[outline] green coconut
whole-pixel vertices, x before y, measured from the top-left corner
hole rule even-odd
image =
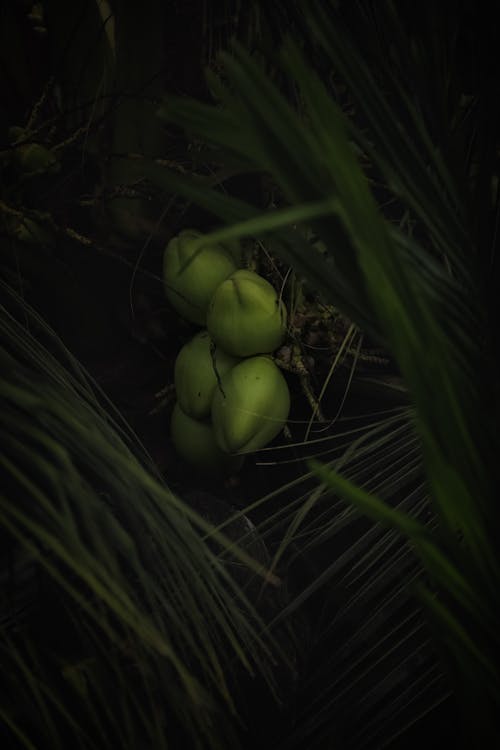
[[[213,394],[219,378],[229,371],[239,360],[216,347],[212,350],[212,341],[206,329],[194,336],[180,351],[175,362],[174,373],[174,379],[178,403],[186,414],[196,419],[203,419],[210,415]]]
[[[163,264],[163,275],[166,295],[169,301],[181,316],[196,324],[205,325],[208,305],[217,287],[238,268],[238,255],[235,248],[219,244],[210,244],[197,248],[198,240],[204,235],[196,230],[186,229],[170,240],[165,250]]]
[[[214,476],[231,474],[237,472],[242,466],[244,457],[230,455],[222,451],[215,439],[214,431],[210,422],[197,420],[184,413],[177,402],[172,413],[170,427],[170,436],[177,453],[188,463],[205,474]]]
[[[207,329],[217,345],[227,352],[236,356],[244,357],[271,352],[281,345],[286,332],[286,308],[272,285],[259,275],[249,270],[238,270],[218,286],[209,305],[207,320]]]
[[[212,405],[212,420],[215,437],[220,448],[228,453],[249,452],[257,450],[268,444],[282,429],[288,416],[290,407],[290,395],[287,383],[279,369],[269,357],[257,356],[242,361],[225,374],[219,387],[215,389]]]

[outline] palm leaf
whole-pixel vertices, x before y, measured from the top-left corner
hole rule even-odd
[[[455,179],[467,169],[450,169],[431,132],[416,102],[409,100],[394,74],[388,79],[398,103],[394,105],[372,75],[352,35],[332,22],[331,13],[317,6],[304,12],[313,41],[345,80],[362,114],[363,131],[345,118],[322,81],[305,62],[296,44],[288,40],[282,50],[283,67],[298,87],[307,123],[268,80],[263,68],[238,46],[221,58],[229,85],[226,89],[210,80],[222,108],[170,99],[162,109],[162,116],[216,145],[220,154],[239,155],[274,178],[292,208],[284,210],[299,218],[323,201],[330,206],[330,215],[308,219],[326,245],[333,265],[282,231],[275,248],[350,317],[359,325],[377,333],[395,356],[415,405],[414,422],[419,437],[428,490],[439,525],[430,531],[404,513],[398,512],[325,470],[319,476],[382,523],[392,525],[409,537],[438,589],[440,598],[423,596],[424,603],[455,666],[456,688],[481,695],[484,707],[498,702],[498,675],[492,665],[497,651],[499,562],[494,543],[498,530],[491,488],[492,471],[483,459],[491,455],[491,445],[483,439],[481,400],[474,377],[480,360],[478,341],[483,341],[485,320],[472,225],[468,222],[467,189]],[[392,227],[379,211],[350,139],[371,158],[402,206],[416,218],[419,240]],[[281,227],[281,216],[273,214],[223,230],[212,237],[235,237]],[[198,195],[200,201],[213,206],[220,217],[232,220],[225,213],[226,198]],[[397,27],[398,16],[388,2],[377,19],[382,23],[386,14]],[[486,711],[484,735],[494,730],[494,714]],[[397,39],[400,52],[405,47],[402,28]],[[179,191],[189,192],[190,186],[178,184]],[[325,710],[314,731],[327,719]],[[385,67],[376,70],[383,76]]]
[[[0,621],[4,670],[14,702],[6,694],[1,710],[7,724],[27,747],[45,737],[52,747],[63,747],[69,736],[77,737],[81,747],[138,747],[150,742],[159,748],[184,735],[195,747],[238,742],[233,719],[213,722],[223,708],[235,716],[234,689],[229,687],[234,670],[258,675],[272,686],[271,641],[262,635],[263,623],[218,556],[202,539],[202,534],[255,571],[263,568],[168,490],[140,445],[119,417],[111,417],[87,375],[66,352],[52,332],[7,286],[2,284],[1,337],[2,393],[1,461],[4,480],[0,497],[0,518],[4,548],[11,551],[11,563],[4,571],[6,590],[18,591],[28,566],[49,583],[54,614],[49,620],[62,641],[43,650],[43,637],[29,628],[30,617],[18,615],[24,608],[23,596],[15,601],[18,617],[8,617],[16,609],[8,596],[1,602],[6,609]],[[64,367],[42,344],[42,339],[68,360],[71,367]],[[39,628],[45,621],[42,587],[40,605],[33,604]],[[29,329],[15,319],[19,313],[29,321]],[[140,681],[130,677],[138,670]],[[166,708],[159,713],[159,700]]]

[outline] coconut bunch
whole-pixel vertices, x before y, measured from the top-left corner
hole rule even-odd
[[[239,245],[201,244],[202,233],[186,228],[170,241],[165,250],[163,272],[166,296],[179,315],[204,328],[182,347],[175,362],[174,379],[177,398],[171,417],[171,439],[177,451],[187,462],[208,473],[225,474],[237,472],[241,467],[245,454],[262,448],[275,438],[285,424],[290,409],[290,394],[285,378],[269,355],[282,344],[286,330],[286,309],[273,286],[257,273],[243,268]]]

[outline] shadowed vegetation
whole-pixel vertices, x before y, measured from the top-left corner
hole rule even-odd
[[[26,10],[21,2],[5,10],[2,54],[8,110],[2,114],[1,461],[2,612],[0,620],[4,693],[0,707],[6,741],[14,747],[251,747],[264,742],[280,748],[394,748],[432,731],[429,722],[461,710],[465,747],[486,747],[498,733],[500,627],[497,484],[497,264],[499,113],[492,19],[479,16],[468,3],[414,9],[412,3],[351,3],[227,4],[219,16],[208,2],[174,12],[153,0],[133,11],[127,3],[80,2],[71,14],[64,3],[53,0]],[[293,391],[288,429],[269,448],[247,458],[239,484],[208,481],[179,466],[167,437],[173,360],[191,329],[164,304],[160,268],[164,243],[184,226],[199,226],[214,241],[242,240],[247,267],[256,268],[278,288],[290,312],[287,339],[275,356]],[[45,63],[36,75],[29,72],[30,53]],[[197,42],[196,63],[188,61],[187,42]],[[35,32],[40,50],[30,52]]]

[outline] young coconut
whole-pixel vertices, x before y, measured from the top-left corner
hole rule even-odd
[[[205,326],[208,305],[217,287],[238,268],[238,254],[234,247],[227,247],[220,244],[209,244],[197,249],[197,241],[204,235],[196,230],[186,229],[170,240],[164,252],[163,273],[166,297],[178,313],[191,322]]]
[[[238,270],[218,286],[210,303],[207,316],[207,329],[217,345],[227,352],[236,356],[243,357],[272,352],[282,343],[286,330],[286,308],[272,285],[259,275],[249,270]]]
[[[195,419],[202,419],[210,416],[212,399],[218,380],[227,372],[236,365],[239,359],[227,354],[218,347],[212,348],[212,340],[206,330],[197,334],[186,344],[182,347],[175,361],[174,374],[174,379],[178,403],[185,414]]]
[[[222,451],[216,442],[214,432],[210,422],[196,420],[184,413],[177,402],[172,413],[170,427],[170,435],[176,451],[186,462],[195,467],[205,474],[213,476],[234,474],[242,467],[244,456],[232,456]]]
[[[212,405],[212,421],[215,437],[220,448],[228,453],[249,452],[260,449],[270,442],[282,429],[288,416],[290,407],[290,394],[286,380],[271,358],[263,356],[257,356],[244,360],[227,372],[215,390]]]

